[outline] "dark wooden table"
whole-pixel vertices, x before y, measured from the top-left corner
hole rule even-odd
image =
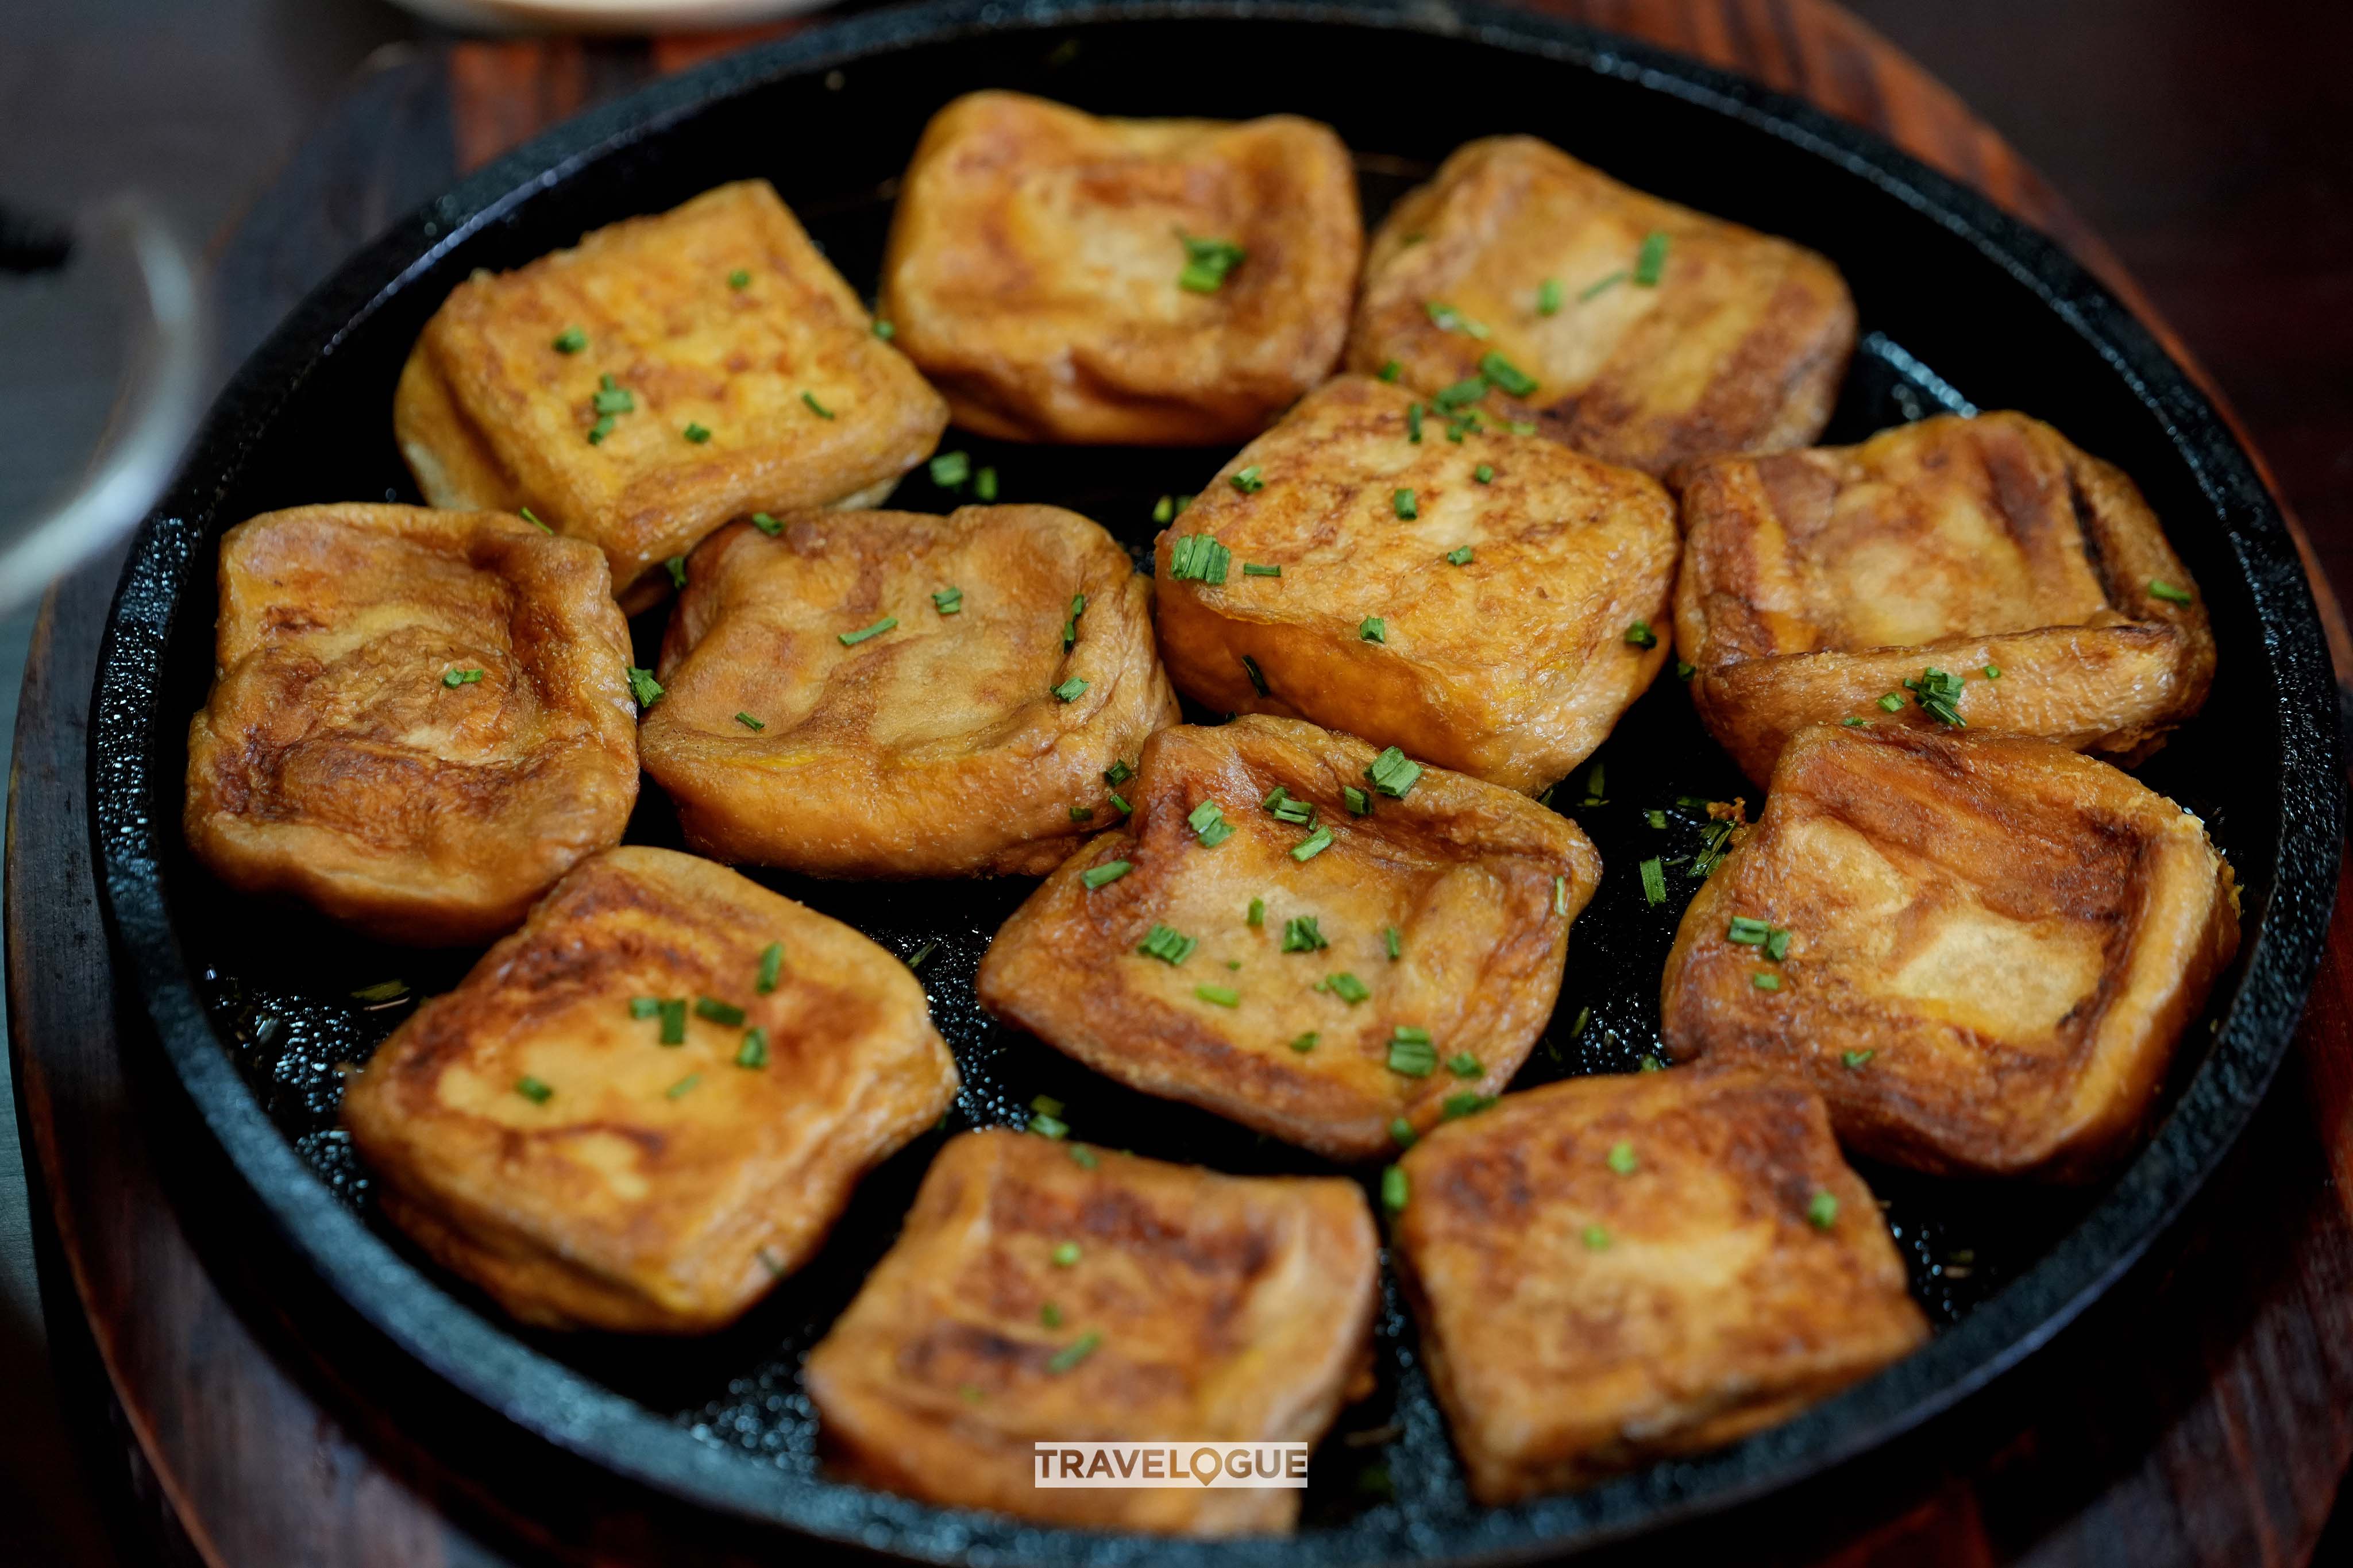
[[[701,1564],[777,1560],[776,1539],[720,1528],[586,1468],[416,1375],[273,1241],[177,1095],[134,1006],[116,997],[90,882],[82,791],[84,711],[111,569],[66,584],[43,613],[22,702],[10,811],[6,897],[11,1044],[37,1202],[49,1223],[42,1269],[59,1372],[132,1554],[241,1568],[564,1563]],[[2270,1564],[2314,1561],[2353,1438],[2353,923],[2331,943],[2295,1053],[2256,1128],[2175,1240],[2083,1322],[1934,1433],[1669,1544],[1723,1562],[1862,1564]],[[744,40],[726,37],[629,46],[440,44],[369,75],[257,205],[222,258],[234,337],[248,338],[385,218],[586,102]],[[1825,0],[1549,0],[1549,7],[1744,70],[1877,130],[2051,230],[2156,320],[2116,258],[2002,140],[1898,52]],[[2344,345],[2351,312],[2316,316],[2313,337]],[[2348,552],[2353,528],[2323,531],[2326,554]]]

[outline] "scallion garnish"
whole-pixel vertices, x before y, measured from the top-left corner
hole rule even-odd
[[[1264,484],[1261,466],[1255,464],[1244,468],[1230,477],[1229,483],[1234,489],[1244,494],[1254,494],[1262,489]]]
[[[1196,985],[1194,993],[1198,999],[1218,1005],[1231,1008],[1238,1006],[1240,994],[1236,990],[1224,986],[1204,984]]]
[[[898,623],[894,616],[886,616],[858,631],[838,634],[839,641],[845,647],[853,646],[895,628]]]
[[[827,420],[833,420],[836,416],[834,413],[821,403],[813,392],[805,389],[800,394],[800,399],[816,416]]]
[[[2147,584],[2147,592],[2153,596],[2168,602],[2181,605],[2188,605],[2195,601],[2193,594],[2164,581],[2152,579]]]
[[[659,1022],[659,1043],[667,1047],[683,1046],[686,1039],[687,1017],[687,1001],[681,997],[661,999],[658,1005]]]
[[[449,669],[443,674],[442,682],[447,688],[454,689],[466,685],[480,682],[485,678],[485,671],[478,668]]]
[[[1204,847],[1213,847],[1231,836],[1234,828],[1224,819],[1219,803],[1213,799],[1203,799],[1189,815],[1187,820]]]
[[[770,514],[764,511],[753,513],[751,520],[754,527],[767,536],[774,537],[780,535],[784,525]]]
[[[759,1027],[754,1027],[747,1031],[734,1058],[735,1065],[747,1068],[764,1068],[768,1065],[769,1058],[768,1041],[765,1030]]]
[[[1563,305],[1563,290],[1559,279],[1547,277],[1539,284],[1535,298],[1535,309],[1538,315],[1547,317],[1556,314]]]
[[[1663,904],[1666,895],[1662,859],[1658,857],[1641,861],[1639,868],[1643,892],[1648,904],[1654,907]]]
[[[1647,621],[1639,619],[1630,624],[1623,636],[1624,642],[1639,649],[1649,650],[1658,647],[1658,637]]]
[[[1384,363],[1377,374],[1379,380],[1385,383],[1394,384],[1399,379],[1402,368],[1400,363],[1393,358]]]
[[[1421,765],[1408,759],[1398,748],[1390,745],[1378,754],[1365,770],[1365,774],[1381,794],[1398,799],[1404,798],[1421,776],[1423,770]]]
[[[1580,291],[1577,297],[1579,302],[1587,302],[1627,280],[1630,275],[1625,269],[1619,269],[1604,276]]]
[[[1289,1048],[1295,1053],[1303,1055],[1312,1053],[1317,1045],[1320,1037],[1318,1032],[1311,1031],[1298,1036],[1289,1042]]]
[[[1387,1064],[1390,1070],[1408,1077],[1428,1078],[1437,1069],[1438,1058],[1429,1030],[1398,1025],[1387,1047]]]
[[[763,950],[759,962],[754,989],[761,994],[772,994],[779,983],[784,955],[784,948],[782,942],[773,942]]]
[[[1282,571],[1281,564],[1263,564],[1256,563],[1245,563],[1242,569],[1245,576],[1281,577]]]
[[[1480,369],[1484,378],[1514,397],[1526,397],[1537,390],[1538,382],[1496,351],[1484,354],[1480,363]]]
[[[1405,417],[1409,442],[1416,444],[1421,443],[1422,438],[1423,408],[1421,405],[1418,402],[1408,405]]]
[[[1166,925],[1155,922],[1136,950],[1140,954],[1157,959],[1172,966],[1181,965],[1198,946],[1198,939],[1187,936]]]
[[[1827,1190],[1818,1190],[1810,1201],[1807,1210],[1807,1219],[1815,1229],[1825,1231],[1831,1229],[1835,1223],[1840,1208],[1839,1199]]]
[[[744,1010],[741,1007],[707,995],[700,995],[695,999],[694,1011],[700,1016],[729,1027],[743,1026],[745,1016]]]
[[[1318,826],[1311,835],[1290,852],[1295,861],[1303,863],[1313,858],[1333,844],[1334,837],[1329,827]]]
[[[1125,860],[1113,860],[1090,868],[1082,873],[1082,881],[1091,890],[1099,889],[1126,875],[1132,868],[1132,863]]]
[[[1047,1364],[1050,1373],[1059,1375],[1071,1372],[1095,1352],[1102,1342],[1101,1332],[1091,1331],[1050,1359]]]
[[[1336,996],[1348,1005],[1355,1005],[1367,999],[1370,994],[1369,989],[1351,973],[1342,972],[1326,976],[1324,980],[1317,983],[1316,988]]]
[[[515,1092],[534,1103],[544,1104],[551,1098],[554,1091],[550,1086],[534,1077],[525,1075],[517,1079],[514,1086]]]
[[[1282,941],[1282,951],[1287,952],[1321,951],[1330,944],[1319,931],[1318,917],[1313,915],[1293,917],[1286,921]]]
[[[1244,262],[1248,252],[1241,247],[1229,240],[1186,236],[1180,231],[1178,235],[1187,258],[1176,279],[1180,288],[1197,293],[1215,293],[1220,289],[1229,273]]]
[[[1384,617],[1367,616],[1360,623],[1359,635],[1360,640],[1382,644],[1386,644],[1386,623]]]
[[[554,341],[553,345],[556,352],[568,355],[578,353],[586,348],[588,341],[586,332],[577,327],[568,327],[557,335]]]
[[[932,593],[931,597],[937,612],[943,616],[959,614],[963,606],[963,595],[960,587],[951,586]]]
[[[1073,701],[1087,690],[1090,683],[1082,678],[1072,677],[1051,689],[1052,694],[1064,703]]]
[[[962,487],[970,479],[971,464],[969,455],[962,450],[937,455],[929,460],[928,467],[929,479],[935,487],[951,489]]]
[[[1607,1156],[1607,1163],[1609,1169],[1620,1175],[1632,1174],[1639,1167],[1639,1160],[1630,1142],[1621,1141],[1612,1146]]]
[[[649,670],[630,666],[627,671],[627,678],[636,701],[640,708],[649,708],[663,697],[664,689]]]
[[[1646,235],[1638,257],[1633,274],[1633,280],[1638,286],[1656,288],[1662,279],[1670,243],[1669,236],[1664,232],[1654,230]]]

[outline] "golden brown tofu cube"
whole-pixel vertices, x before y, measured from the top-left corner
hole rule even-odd
[[[1422,1328],[1422,1350],[1475,1499],[1492,1505],[1575,1488],[1655,1460],[1716,1447],[1785,1419],[1907,1353],[1929,1337],[1926,1318],[1907,1295],[1905,1267],[1868,1187],[1841,1160],[1820,1100],[1800,1084],[1756,1073],[1679,1071],[1570,1079],[1505,1098],[1493,1110],[1438,1130],[1401,1160],[1405,1201],[1393,1232],[1399,1272]]]
[[[1049,506],[965,507],[947,517],[896,512],[808,514],[781,526],[776,537],[740,523],[715,536],[694,554],[660,660],[665,694],[650,710],[640,735],[646,768],[676,801],[689,845],[720,859],[773,865],[828,877],[932,877],[1050,871],[1112,816],[1101,774],[1179,714],[1151,637],[1150,584],[1105,531],[1081,515]]]
[[[423,494],[438,506],[527,507],[562,533],[589,540],[607,552],[617,589],[632,610],[657,600],[665,584],[659,568],[735,516],[879,501],[899,477],[930,453],[946,422],[946,407],[902,354],[872,334],[865,309],[765,180],[720,186],[667,213],[615,223],[509,274],[478,273],[455,289],[427,326],[403,373],[394,408],[396,434]]]
[[[191,851],[222,879],[248,893],[292,895],[380,940],[430,945],[481,942],[519,924],[532,901],[584,857],[619,841],[638,794],[638,770],[628,627],[613,602],[604,558],[583,542],[554,538],[511,515],[343,503],[265,513],[227,531],[219,548],[216,680],[190,727],[185,830]]]
[[[1564,776],[1598,746],[1668,658],[1667,613],[1678,546],[1671,499],[1655,480],[1501,428],[1489,418],[1449,440],[1447,416],[1377,380],[1348,376],[1311,394],[1279,426],[1243,450],[1157,541],[1157,613],[1163,657],[1177,687],[1212,710],[1294,715],[1508,787],[1534,792]]]
[[[1889,430],[1857,447],[1722,459],[1699,466],[1681,481],[1686,545],[1676,592],[1676,641],[1695,670],[1693,699],[1712,732],[1761,784],[1792,732],[1804,725],[1861,717],[1874,725],[1935,726],[1955,716],[1970,729],[2040,735],[2078,749],[2129,755],[2149,751],[2202,704],[2213,675],[2215,647],[2196,585],[2131,479],[2036,420],[2000,412],[1973,418],[1938,417]]]
[[[383,1212],[442,1264],[479,1284],[518,1319],[546,1326],[691,1333],[723,1328],[816,1251],[862,1174],[939,1119],[956,1091],[957,1075],[916,981],[898,959],[854,931],[711,862],[670,851],[630,846],[604,852],[575,869],[451,992],[424,1003],[348,1086],[342,1111],[358,1151],[375,1171]]]
[[[1108,120],[1016,92],[983,91],[955,100],[930,121],[902,184],[885,262],[881,312],[894,323],[897,342],[947,396],[958,426],[1000,438],[1070,443],[1208,444],[1244,440],[1332,370],[1343,343],[1364,238],[1348,151],[1326,126],[1286,115],[1238,123],[1191,120]]]
[[[977,990],[984,1006],[1098,1070],[1142,1091],[1186,1101],[1337,1159],[1366,1158],[1392,1148],[1397,1125],[1419,1131],[1503,1090],[1541,1034],[1556,999],[1570,925],[1598,884],[1600,858],[1575,824],[1511,791],[1431,768],[1293,721],[1250,716],[1219,727],[1166,729],[1146,744],[1132,786],[1134,817],[1074,855],[1006,922],[978,969]]]
[[[2102,1173],[2130,1150],[2151,1111],[2174,1047],[2238,946],[2237,896],[2232,874],[2196,818],[2112,766],[2031,738],[1817,728],[1800,731],[1784,752],[1763,812],[1687,908],[1664,973],[1662,1035],[1675,1058],[1760,1066],[1805,1079],[1828,1100],[1841,1139],[1860,1152],[1932,1172],[2081,1180]]]
[[[1396,362],[1406,384],[1430,394],[1492,369],[1498,354],[1508,368],[1489,405],[1581,452],[1653,473],[1715,453],[1799,447],[1817,437],[1827,421],[1855,337],[1855,311],[1841,277],[1825,258],[1796,245],[1639,193],[1530,136],[1475,140],[1454,152],[1432,181],[1399,201],[1372,240],[1349,345],[1348,366],[1368,373]]]
[[[1045,1489],[1033,1485],[1033,1444],[1042,1441],[1318,1441],[1346,1399],[1369,1392],[1370,1327],[1378,1294],[1378,1239],[1362,1192],[1335,1178],[1241,1178],[997,1130],[953,1139],[936,1157],[895,1245],[806,1364],[806,1384],[819,1411],[823,1446],[837,1468],[859,1482],[944,1505],[979,1508],[1071,1526],[1201,1535],[1292,1530],[1301,1492],[1276,1489]]]

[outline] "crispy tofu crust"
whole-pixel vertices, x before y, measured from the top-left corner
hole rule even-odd
[[[1048,1440],[1318,1441],[1345,1400],[1369,1391],[1370,1326],[1378,1295],[1378,1239],[1365,1198],[1353,1183],[1333,1178],[1241,1178],[1103,1151],[1082,1166],[1070,1145],[998,1129],[952,1139],[934,1161],[896,1243],[805,1367],[832,1464],[851,1480],[927,1500],[1076,1526],[1200,1535],[1292,1530],[1301,1493],[1288,1489],[1039,1489],[1033,1485],[1032,1444]],[[1066,1244],[1077,1251],[1067,1266],[1053,1259]]]
[[[2031,738],[1817,728],[1800,731],[1784,752],[1764,811],[1688,907],[1662,979],[1662,1037],[1675,1058],[1753,1065],[1804,1079],[1828,1100],[1841,1139],[1865,1154],[1936,1173],[2086,1180],[2109,1169],[2132,1148],[2150,1114],[2174,1047],[2238,946],[2237,895],[2232,874],[2196,818],[2112,766]],[[1727,939],[1734,916],[1763,921],[1790,933],[1781,963]],[[1753,974],[1778,976],[1778,990],[1757,990]]]
[[[1395,360],[1407,384],[1431,393],[1480,373],[1483,356],[1498,352],[1538,384],[1523,398],[1493,393],[1489,405],[1578,451],[1656,474],[1701,456],[1803,447],[1825,426],[1855,339],[1855,311],[1842,279],[1828,259],[1804,247],[1633,191],[1535,138],[1509,135],[1470,142],[1452,153],[1431,182],[1399,200],[1371,242],[1346,357],[1350,369],[1370,373]],[[1664,235],[1668,244],[1654,287],[1637,280],[1647,236]],[[1484,337],[1437,319],[1446,310],[1485,331]],[[1547,280],[1557,286],[1558,305],[1546,315]]]
[[[1692,697],[1712,732],[1760,784],[1795,729],[1862,716],[1874,725],[1935,725],[1902,685],[1933,666],[1966,679],[1959,712],[1968,728],[2040,735],[2079,750],[2143,755],[2203,704],[2216,658],[2206,607],[2151,510],[2126,474],[2073,447],[2049,426],[2011,412],[1967,418],[1940,416],[1889,430],[1857,447],[1713,460],[1679,478],[1686,546],[1676,592],[1676,638],[1683,658],[1697,668]],[[2186,605],[2151,592],[2155,583],[2189,595]],[[1905,702],[1893,716],[1878,705],[1890,693]]]
[[[899,960],[852,930],[710,862],[675,852],[630,846],[604,852],[575,870],[450,993],[425,1002],[346,1089],[343,1120],[376,1177],[383,1212],[443,1265],[480,1285],[519,1320],[551,1327],[691,1333],[723,1328],[815,1252],[862,1174],[936,1121],[955,1095],[958,1078],[917,983]],[[636,1015],[633,998],[682,1001],[684,1044],[662,1046],[663,1019]],[[773,942],[783,949],[775,989],[759,990],[764,953]],[[741,1023],[709,1017],[694,1005],[702,997],[744,1010]],[[764,1037],[762,1060],[746,1061],[751,1031]]]
[[[1424,1130],[1444,1118],[1449,1099],[1498,1094],[1527,1056],[1556,1002],[1570,925],[1599,883],[1600,858],[1575,824],[1511,791],[1430,768],[1398,800],[1379,794],[1366,775],[1372,747],[1293,721],[1248,716],[1219,727],[1166,729],[1147,742],[1132,785],[1133,818],[1074,854],[1004,925],[977,971],[977,995],[987,1010],[1124,1084],[1196,1105],[1336,1159],[1364,1159],[1392,1148],[1392,1122]],[[1391,1068],[1391,1040],[1398,1027],[1428,1030],[1437,1063],[1424,1077]],[[1138,950],[1157,925],[1198,942],[1174,965]],[[1276,787],[1316,808],[1315,828],[1275,818],[1263,804]],[[1187,819],[1205,800],[1217,802],[1232,836],[1205,845]],[[1299,917],[1312,917],[1324,946],[1285,951]],[[1133,869],[1092,889],[1085,874],[1120,860]],[[1293,851],[1324,829],[1331,846],[1302,862]],[[1370,815],[1352,816],[1343,786],[1366,791]],[[1247,923],[1252,900],[1262,901],[1261,924]]]
[[[1178,688],[1213,710],[1294,715],[1508,787],[1533,792],[1565,775],[1598,746],[1668,658],[1667,614],[1678,546],[1672,501],[1657,481],[1503,429],[1493,420],[1450,441],[1443,415],[1426,414],[1419,444],[1409,438],[1412,394],[1366,377],[1327,383],[1234,459],[1156,542],[1157,613],[1163,656]],[[1233,553],[1222,584],[1172,576],[1178,539],[1208,533]],[[1281,567],[1281,577],[1247,574],[1246,562]],[[1636,622],[1647,628],[1648,648],[1627,640]],[[1368,640],[1367,617],[1378,617],[1379,640]],[[1458,565],[1449,553],[1468,547],[1472,557]]]
[[[947,518],[892,511],[797,517],[775,538],[742,522],[717,534],[694,553],[660,659],[665,695],[648,714],[640,736],[646,768],[676,801],[689,845],[720,859],[773,865],[825,877],[939,877],[996,872],[1043,875],[1111,816],[1101,773],[1179,715],[1151,637],[1149,582],[1099,525],[1057,507],[964,507]],[[840,640],[889,616],[897,626],[851,645]],[[932,595],[960,588],[955,613],[944,613]]]
[[[897,342],[946,395],[958,426],[995,437],[1065,443],[1208,444],[1246,440],[1334,368],[1343,343],[1364,238],[1348,151],[1327,126],[1286,115],[1238,123],[1191,120],[1107,120],[1015,92],[984,91],[955,100],[930,121],[902,185],[884,266],[881,311],[895,324]],[[1189,237],[1239,244],[1247,258],[1204,292],[1180,287]]]
[[[219,548],[216,681],[191,725],[184,826],[190,850],[224,881],[248,893],[292,895],[378,940],[427,945],[480,942],[517,925],[533,900],[586,855],[619,841],[637,795],[638,770],[627,625],[612,601],[603,557],[581,542],[553,538],[512,515],[343,503],[265,513],[227,531]]]
[[[818,252],[767,182],[745,181],[718,187],[667,213],[615,223],[509,274],[478,273],[457,288],[427,324],[401,376],[394,408],[395,433],[421,490],[436,506],[530,508],[556,530],[603,548],[624,604],[634,610],[658,601],[665,583],[656,569],[733,518],[759,510],[780,514],[856,499],[871,505],[937,444],[947,407],[898,351],[876,337],[858,296]],[[593,444],[601,377],[609,376],[632,403]],[[582,333],[582,346],[568,354],[555,345],[566,331]]]
[[[1718,1447],[1783,1420],[1901,1357],[1928,1339],[1928,1323],[1906,1293],[1905,1269],[1868,1187],[1841,1159],[1820,1100],[1799,1084],[1755,1073],[1682,1071],[1571,1079],[1505,1097],[1494,1110],[1439,1129],[1401,1160],[1409,1199],[1393,1229],[1398,1273],[1422,1327],[1421,1348],[1476,1500],[1493,1505],[1582,1486],[1651,1461]]]

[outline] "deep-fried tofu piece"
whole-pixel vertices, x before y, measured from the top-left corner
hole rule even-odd
[[[1178,688],[1213,710],[1292,714],[1514,789],[1537,791],[1567,773],[1600,743],[1668,658],[1667,614],[1678,546],[1671,499],[1655,480],[1501,428],[1491,418],[1449,440],[1447,415],[1367,377],[1345,377],[1309,395],[1275,428],[1243,450],[1157,541],[1157,613],[1163,656]]]
[[[1861,717],[1876,725],[1933,726],[1937,685],[1968,728],[2041,735],[2077,749],[2128,755],[2148,751],[2202,704],[2213,675],[2215,647],[2196,585],[2131,479],[2042,423],[2015,413],[1936,418],[1887,430],[1857,447],[1719,459],[1682,477],[1686,546],[1676,592],[1676,638],[1683,658],[1697,668],[1692,696],[1711,731],[1760,784],[1791,733],[1803,725]]]
[[[1372,373],[1395,361],[1406,384],[1430,394],[1481,373],[1487,355],[1499,354],[1535,384],[1518,395],[1500,387],[1489,405],[1581,452],[1657,474],[1694,457],[1805,446],[1821,432],[1856,335],[1854,308],[1837,268],[1812,250],[1634,191],[1531,136],[1475,140],[1454,152],[1431,182],[1399,200],[1371,242],[1347,354],[1349,368]]]
[[[476,273],[457,288],[427,324],[401,376],[394,409],[396,435],[422,492],[438,506],[529,508],[560,532],[591,541],[607,552],[617,590],[632,610],[654,602],[667,584],[659,567],[737,515],[879,502],[900,476],[931,452],[946,423],[946,406],[902,354],[872,333],[866,310],[765,180],[722,185],[667,213],[615,223],[509,274]]]
[[[666,693],[649,713],[640,736],[646,768],[676,801],[689,845],[723,860],[773,865],[828,877],[929,877],[1050,871],[1113,816],[1102,773],[1179,715],[1153,645],[1149,584],[1117,542],[1089,519],[1054,507],[965,507],[948,517],[897,512],[813,514],[792,520],[775,538],[740,523],[713,537],[693,555],[659,665]]]
[[[1068,443],[1208,444],[1245,440],[1334,368],[1344,342],[1363,238],[1351,158],[1329,127],[1287,115],[1238,123],[1192,120],[1107,120],[1023,94],[985,90],[955,100],[931,121],[902,184],[885,262],[881,312],[894,323],[897,342],[947,396],[958,426],[1000,438]]]
[[[607,851],[577,868],[451,992],[423,1003],[347,1088],[343,1118],[376,1177],[382,1210],[439,1262],[480,1285],[518,1319],[546,1326],[691,1333],[723,1328],[817,1250],[860,1176],[936,1121],[955,1095],[958,1078],[917,983],[898,959],[854,931],[711,862],[670,851],[632,846]]]
[[[1293,721],[1248,716],[1219,727],[1166,729],[1147,743],[1131,786],[1134,817],[1074,855],[1006,922],[978,969],[977,994],[987,1009],[1125,1085],[1196,1105],[1337,1159],[1366,1158],[1392,1148],[1396,1125],[1421,1131],[1504,1089],[1539,1037],[1556,999],[1570,925],[1598,884],[1600,858],[1575,824],[1511,791],[1431,768]]]
[[[983,1508],[1066,1525],[1200,1535],[1292,1530],[1302,1494],[1293,1489],[1052,1489],[1034,1486],[1032,1447],[1039,1441],[1318,1441],[1345,1400],[1369,1392],[1370,1327],[1378,1294],[1378,1239],[1361,1190],[1339,1178],[1241,1178],[997,1130],[955,1138],[936,1157],[894,1247],[805,1365],[827,1452],[837,1468],[860,1483],[950,1506]]]
[[[1393,1233],[1400,1276],[1422,1327],[1421,1347],[1475,1499],[1492,1505],[1578,1487],[1651,1461],[1719,1447],[1785,1419],[1907,1353],[1929,1337],[1926,1318],[1907,1295],[1905,1267],[1867,1186],[1841,1160],[1820,1100],[1802,1085],[1757,1073],[1681,1071],[1569,1079],[1504,1098],[1494,1110],[1440,1129],[1401,1160],[1405,1203]]]
[[[294,895],[375,938],[449,946],[486,941],[519,924],[532,901],[584,857],[619,841],[637,795],[638,768],[627,625],[613,602],[604,558],[583,542],[552,538],[512,515],[342,503],[265,513],[227,531],[219,548],[216,683],[190,726],[185,830],[191,850],[222,879],[248,893]]]
[[[1860,1152],[1931,1172],[2087,1180],[2130,1150],[2151,1111],[2174,1047],[2238,946],[2237,895],[2232,874],[2196,818],[2110,765],[2032,738],[1813,727],[1794,737],[1773,777],[1766,808],[1687,909],[1663,976],[1662,1036],[1676,1058],[1752,1064],[1805,1079],[1828,1100],[1841,1139]]]

